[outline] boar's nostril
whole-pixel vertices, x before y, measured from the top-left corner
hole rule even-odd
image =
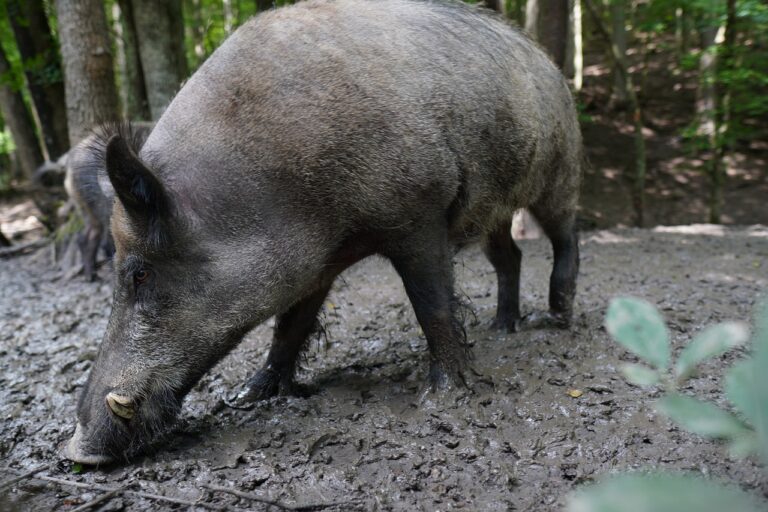
[[[135,410],[134,409],[133,401],[129,398],[125,396],[110,392],[106,397],[106,401],[109,408],[115,415],[125,419],[131,419],[134,415]]]

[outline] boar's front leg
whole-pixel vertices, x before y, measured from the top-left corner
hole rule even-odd
[[[293,305],[276,319],[273,341],[265,366],[249,379],[246,385],[246,390],[237,397],[238,402],[244,404],[250,402],[267,399],[279,394],[284,395],[294,393],[294,375],[297,361],[306,344],[307,339],[316,327],[318,314],[331,287],[332,281]]]
[[[432,237],[428,236],[403,245],[410,247],[406,252],[390,257],[404,284],[406,292],[413,307],[418,321],[426,337],[430,354],[429,385],[432,391],[449,388],[455,385],[466,386],[465,375],[469,355],[464,328],[457,314],[457,303],[453,288],[453,272],[451,259],[452,251],[447,241],[447,237]]]

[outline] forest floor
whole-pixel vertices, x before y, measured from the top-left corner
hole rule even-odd
[[[709,180],[704,171],[705,161],[691,150],[691,143],[681,135],[694,118],[697,78],[695,71],[683,71],[670,50],[661,42],[646,45],[643,54],[631,50],[629,56],[636,83],[640,84],[639,98],[642,105],[647,156],[645,226],[690,224],[708,221]],[[631,193],[634,158],[633,126],[628,112],[614,109],[610,100],[612,77],[603,54],[590,54],[585,56],[584,88],[579,96],[584,141],[589,164],[586,169],[581,199],[582,225],[600,228],[635,225]],[[768,124],[766,119],[750,121],[753,132],[753,139],[739,141],[725,159],[726,182],[723,187],[722,223],[747,225],[758,224],[768,225]]]
[[[427,364],[426,344],[396,274],[384,259],[369,259],[347,271],[338,281],[326,304],[323,322],[327,334],[312,345],[299,379],[316,390],[309,398],[275,398],[243,411],[226,406],[248,375],[263,363],[270,340],[270,322],[257,328],[196,386],[185,402],[179,424],[154,452],[121,465],[74,472],[71,465],[59,459],[56,448],[72,434],[77,399],[105,328],[110,306],[108,268],[101,268],[103,281],[88,284],[79,277],[67,282],[49,266],[47,250],[1,262],[0,267],[0,455],[4,465],[23,471],[45,466],[40,475],[83,483],[92,488],[77,488],[25,477],[0,494],[0,510],[70,510],[103,494],[96,486],[120,487],[196,503],[199,509],[220,507],[266,510],[261,503],[203,487],[214,484],[312,511],[332,503],[331,510],[559,510],[572,490],[612,472],[645,468],[683,471],[738,483],[741,487],[768,497],[768,486],[756,461],[730,459],[725,446],[682,431],[652,410],[658,394],[627,385],[616,369],[631,357],[608,337],[602,326],[608,299],[625,293],[645,298],[659,306],[670,325],[675,351],[705,326],[728,319],[749,320],[758,295],[768,289],[768,228],[695,225],[675,228],[599,230],[582,234],[582,266],[574,327],[570,331],[537,330],[505,335],[488,328],[495,308],[495,273],[476,247],[457,257],[457,284],[475,312],[466,322],[476,370],[482,375],[470,396],[417,403]],[[522,296],[524,311],[545,307],[551,255],[545,239],[520,241],[524,254]],[[723,404],[722,372],[743,354],[736,352],[708,363],[684,391]],[[122,493],[105,502],[103,510],[173,509],[171,504]],[[10,472],[0,474],[0,483],[13,477]],[[574,399],[571,389],[584,393]]]

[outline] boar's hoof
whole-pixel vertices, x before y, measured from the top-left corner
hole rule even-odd
[[[571,314],[536,311],[525,316],[522,320],[520,325],[522,329],[540,329],[547,328],[568,329],[570,326]]]
[[[433,362],[430,367],[426,386],[422,393],[422,402],[426,395],[433,394],[442,394],[457,390],[465,390],[470,389],[465,377],[465,372],[457,369],[447,370],[439,363]]]
[[[279,372],[269,367],[261,369],[252,377],[247,382],[244,390],[239,393],[235,398],[231,400],[229,405],[235,408],[249,408],[256,402],[269,399],[275,396],[308,396],[312,393],[309,388],[296,384],[293,379],[280,374]]]

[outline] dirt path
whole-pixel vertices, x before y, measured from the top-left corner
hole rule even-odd
[[[590,232],[583,235],[581,276],[575,328],[571,331],[534,331],[506,336],[488,329],[495,302],[495,275],[476,248],[461,255],[456,269],[461,290],[469,298],[476,316],[468,319],[468,334],[474,344],[475,366],[484,375],[470,398],[416,403],[426,364],[425,343],[395,274],[384,260],[371,259],[349,270],[337,284],[325,309],[326,336],[313,345],[300,380],[319,389],[309,399],[276,398],[247,411],[228,408],[224,402],[265,358],[270,326],[257,327],[237,350],[205,376],[186,401],[179,427],[155,452],[123,466],[74,474],[67,463],[59,462],[44,475],[103,485],[134,484],[133,489],[216,505],[263,510],[264,505],[202,488],[203,484],[228,486],[293,505],[339,503],[337,510],[558,510],[573,487],[612,471],[646,468],[678,469],[726,479],[766,494],[768,487],[755,462],[730,460],[725,448],[677,429],[652,411],[653,394],[628,386],[617,373],[618,364],[632,358],[610,341],[601,326],[608,298],[621,293],[644,297],[660,306],[671,325],[675,347],[680,347],[704,325],[727,319],[748,319],[758,294],[768,289],[768,227],[736,228],[693,226],[642,231],[628,229]],[[107,321],[111,288],[106,283],[62,282],[44,268],[39,255],[0,262],[0,457],[4,465],[23,470],[58,461],[55,449],[72,431],[77,397]],[[0,496],[0,509],[69,510],[101,493],[25,479]],[[551,256],[544,240],[522,241],[524,254],[523,309],[544,308]],[[721,403],[721,370],[735,359],[731,354],[704,370],[691,387],[698,394]],[[103,510],[155,510],[172,506],[129,495],[111,499]],[[568,395],[569,388],[584,391],[579,399]]]

